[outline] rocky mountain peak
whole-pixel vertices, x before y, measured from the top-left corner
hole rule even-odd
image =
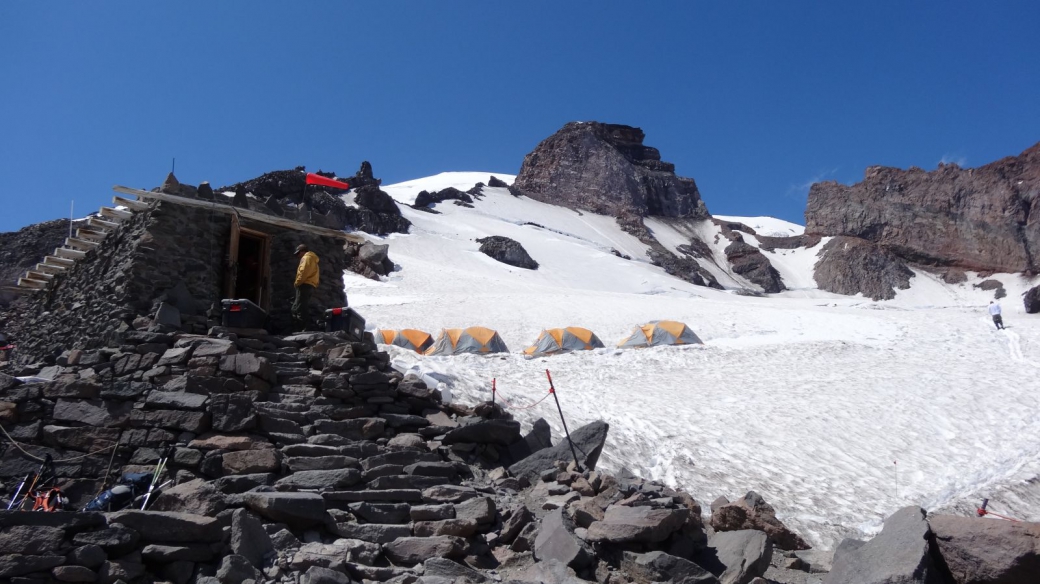
[[[662,161],[658,149],[643,145],[644,135],[642,130],[631,126],[593,122],[571,122],[542,142],[526,157],[512,189],[514,193],[545,202],[619,217],[626,214],[707,219],[709,215],[693,179],[676,176],[673,164]]]

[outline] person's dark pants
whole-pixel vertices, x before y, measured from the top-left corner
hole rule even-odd
[[[997,329],[1003,329],[1004,327],[1001,315],[997,314],[998,315],[993,315],[993,321]]]
[[[295,298],[291,308],[291,311],[294,331],[305,331],[311,324],[309,316],[309,306],[311,297],[314,290],[314,286],[303,284],[295,288]]]

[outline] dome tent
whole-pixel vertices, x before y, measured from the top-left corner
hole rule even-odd
[[[686,324],[675,321],[663,320],[661,321],[652,321],[646,324],[635,327],[630,335],[616,345],[620,348],[632,348],[668,345],[703,344],[699,338]]]
[[[376,330],[375,337],[377,343],[382,344],[397,346],[413,350],[420,354],[425,352],[433,343],[433,336],[424,331],[413,329],[402,329],[398,330],[386,329]]]
[[[578,350],[590,350],[596,348],[603,348],[604,344],[600,340],[592,331],[579,327],[543,329],[533,345],[524,350],[525,355],[529,357],[535,357],[551,355]]]
[[[475,353],[479,354],[508,352],[508,349],[496,330],[478,326],[461,329],[443,329],[434,344],[426,351],[426,355],[454,355],[466,353]]]

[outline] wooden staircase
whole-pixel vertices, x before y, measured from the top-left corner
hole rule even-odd
[[[59,247],[18,280],[17,287],[18,291],[30,292],[46,289],[57,275],[71,268],[77,261],[86,257],[87,252],[99,246],[103,240],[124,222],[133,217],[134,212],[148,210],[152,206],[145,202],[113,196],[114,207],[102,207],[97,215],[93,215],[88,218],[85,225],[78,228],[73,236],[66,238],[63,246]]]

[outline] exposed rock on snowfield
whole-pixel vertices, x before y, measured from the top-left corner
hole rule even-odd
[[[955,164],[940,164],[939,169],[929,172],[916,168],[905,170],[876,166],[867,168],[863,182],[850,186],[829,182],[815,183],[810,189],[806,213],[806,233],[825,236],[850,236],[874,242],[908,262],[925,265],[952,266],[979,272],[1037,272],[1040,268],[1040,205],[1036,204],[1040,191],[1040,143],[1021,153],[974,169],[963,169]]]
[[[407,233],[411,223],[401,215],[400,210],[394,200],[375,185],[367,185],[356,190],[355,200],[357,207],[346,207],[344,211],[344,225],[352,229],[378,235],[386,235],[390,233]]]
[[[775,510],[759,495],[751,490],[739,501],[728,503],[723,499],[713,504],[711,525],[716,531],[723,532],[742,530],[757,530],[765,532],[776,547],[785,550],[806,550],[810,546],[798,535],[785,526],[775,515]]]
[[[814,278],[820,289],[840,294],[853,295],[860,293],[874,300],[887,300],[895,297],[897,289],[909,289],[913,272],[894,254],[883,247],[866,240],[852,237],[836,237],[825,245],[818,255],[819,259],[815,266]]]
[[[534,270],[538,269],[538,262],[532,259],[528,253],[519,242],[504,236],[491,236],[475,240],[480,244],[479,251],[500,262],[521,268]]]
[[[1030,314],[1034,314],[1040,311],[1040,286],[1029,289],[1023,297],[1024,305],[1026,312]]]
[[[643,144],[644,134],[641,129],[628,126],[593,122],[571,122],[541,143],[526,156],[512,188],[514,192],[540,201],[619,217],[626,211],[642,216],[652,215],[704,219],[710,217],[693,179],[676,176],[673,164],[661,161],[658,150]]]

